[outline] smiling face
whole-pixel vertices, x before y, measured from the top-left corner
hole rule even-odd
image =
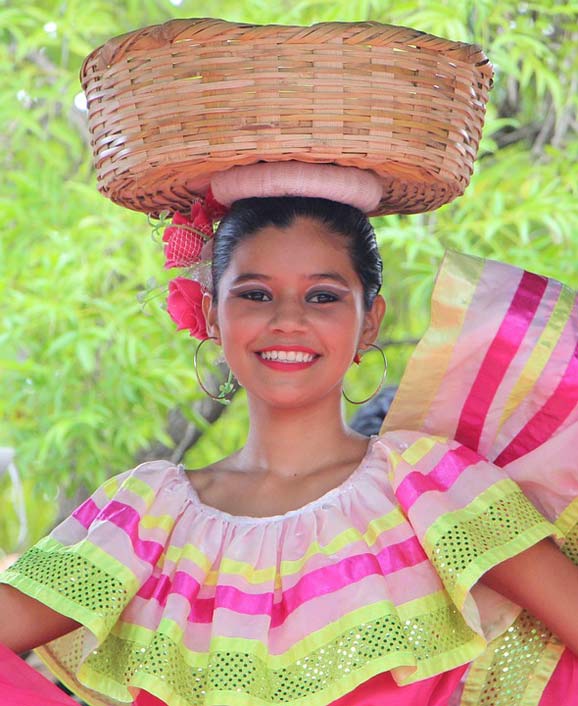
[[[234,374],[248,393],[277,406],[298,406],[329,395],[340,397],[342,379],[359,348],[364,348],[375,339],[384,311],[384,301],[378,295],[370,311],[365,311],[362,285],[354,268],[343,237],[336,235],[312,218],[298,217],[286,229],[268,225],[238,245],[219,284],[218,304],[207,294],[203,304],[210,335],[216,337]]]

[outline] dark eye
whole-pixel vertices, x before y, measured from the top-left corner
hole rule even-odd
[[[308,297],[308,301],[315,303],[328,303],[338,301],[339,298],[334,294],[330,292],[321,291],[313,293]]]
[[[249,290],[251,291],[246,291],[239,294],[240,297],[247,299],[251,301],[270,301],[271,297],[268,293],[262,290]]]

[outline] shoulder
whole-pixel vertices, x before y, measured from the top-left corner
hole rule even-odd
[[[197,493],[201,493],[207,490],[212,485],[215,483],[216,473],[210,466],[194,469],[185,469],[184,472],[189,483]]]
[[[190,476],[194,476],[198,479],[212,479],[218,476],[224,476],[228,474],[234,474],[240,471],[239,455],[243,449],[240,448],[227,455],[203,466],[195,466],[184,470]],[[202,482],[202,480],[197,481]]]
[[[96,493],[103,492],[108,495],[113,494],[140,481],[150,484],[153,487],[158,487],[164,480],[176,475],[179,470],[178,466],[172,462],[167,460],[154,460],[141,463],[136,466],[110,477],[97,489]]]
[[[148,526],[159,522],[153,518],[169,517],[174,518],[180,517],[190,498],[190,488],[186,476],[180,468],[172,462],[165,460],[156,460],[142,463],[133,468],[111,477],[95,489],[93,493],[52,531],[51,536],[66,544],[82,539],[88,534],[103,534],[105,542],[111,541],[108,532],[117,537],[117,530],[126,531],[131,537],[137,525],[144,523]]]
[[[145,462],[107,479],[92,494],[72,515],[78,519],[82,516],[84,525],[89,516],[93,519],[102,518],[102,513],[114,513],[120,509],[136,511],[140,515],[153,511],[160,511],[164,507],[175,509],[175,503],[182,504],[187,497],[188,482],[182,469],[169,460],[155,460]]]
[[[239,471],[236,471],[232,462],[233,456],[229,456],[204,466],[188,469],[184,469],[184,474],[192,488],[199,494],[221,486],[239,476]]]

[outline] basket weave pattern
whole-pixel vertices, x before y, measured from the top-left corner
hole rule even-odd
[[[383,198],[374,215],[393,212],[411,213],[434,209],[461,194],[469,182],[479,142],[492,75],[491,65],[477,46],[450,41],[405,28],[376,23],[324,23],[309,27],[255,26],[210,19],[175,20],[115,38],[86,57],[80,76],[88,101],[89,125],[100,191],[115,202],[134,210],[157,214],[163,210],[187,212],[192,197],[204,194],[214,173],[236,166],[264,161],[294,161],[328,163],[374,170],[383,181]]]

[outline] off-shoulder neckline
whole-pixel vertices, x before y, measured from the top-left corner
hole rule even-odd
[[[327,503],[349,489],[366,468],[378,435],[374,434],[369,437],[366,451],[360,462],[345,480],[316,499],[312,500],[300,507],[281,514],[266,516],[253,516],[232,514],[202,502],[196,490],[190,481],[188,474],[183,464],[178,464],[176,468],[181,478],[186,484],[189,497],[196,507],[206,515],[210,515],[230,524],[273,524],[281,522],[293,517],[301,515],[314,510]]]

